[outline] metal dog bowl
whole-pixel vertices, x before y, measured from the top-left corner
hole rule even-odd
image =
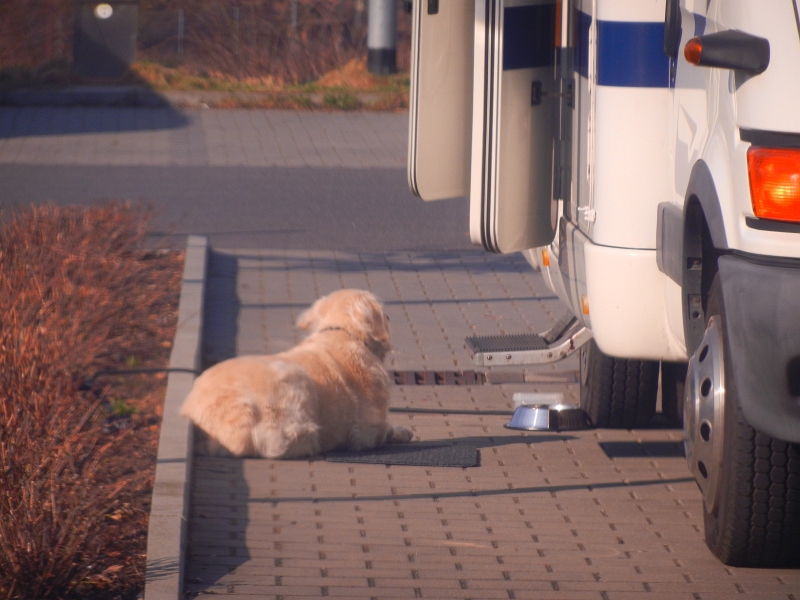
[[[539,405],[520,405],[515,411],[510,422],[504,426],[509,429],[533,431],[538,430],[578,430],[587,429],[589,424],[584,411],[579,407],[573,405],[559,404],[541,404]]]

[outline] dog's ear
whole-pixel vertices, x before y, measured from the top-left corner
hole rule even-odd
[[[296,323],[297,327],[304,330],[313,330],[318,326],[320,318],[320,313],[319,309],[321,302],[327,297],[322,297],[314,302],[311,307],[301,313],[298,317]]]
[[[365,292],[359,296],[357,300],[351,306],[351,316],[355,326],[359,328],[365,337],[383,343],[388,343],[390,333],[388,320],[379,301],[373,294]]]
[[[296,322],[296,326],[301,329],[306,330],[310,329],[312,325],[314,318],[311,309],[307,309],[300,314]]]

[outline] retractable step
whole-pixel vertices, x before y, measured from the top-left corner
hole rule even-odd
[[[480,366],[525,365],[557,362],[571,355],[592,338],[592,332],[578,321],[570,312],[559,319],[551,329],[541,334],[534,333],[496,336],[472,336],[465,339],[467,345],[473,356],[474,363]]]

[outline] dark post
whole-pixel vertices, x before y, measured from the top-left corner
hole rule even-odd
[[[99,2],[83,0],[77,3],[77,23],[74,42],[74,67],[78,73],[90,77],[115,78],[121,77],[135,60],[136,46],[138,0],[107,0]]]
[[[368,51],[368,69],[371,73],[383,75],[394,73],[397,69],[396,64],[397,12],[396,0],[369,0],[367,41]]]

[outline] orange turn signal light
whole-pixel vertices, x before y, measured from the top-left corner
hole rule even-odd
[[[545,248],[543,248],[541,252],[542,260],[542,264],[545,268],[550,266],[550,258],[549,251]]]
[[[696,66],[700,64],[702,52],[702,40],[696,37],[688,41],[684,48],[684,56],[687,62]]]
[[[589,315],[590,310],[589,309],[589,300],[587,296],[585,295],[581,295],[581,309],[583,314],[585,315]]]
[[[752,205],[755,216],[759,218],[795,222],[800,222],[800,149],[777,149],[752,147],[747,151],[748,170]]]

